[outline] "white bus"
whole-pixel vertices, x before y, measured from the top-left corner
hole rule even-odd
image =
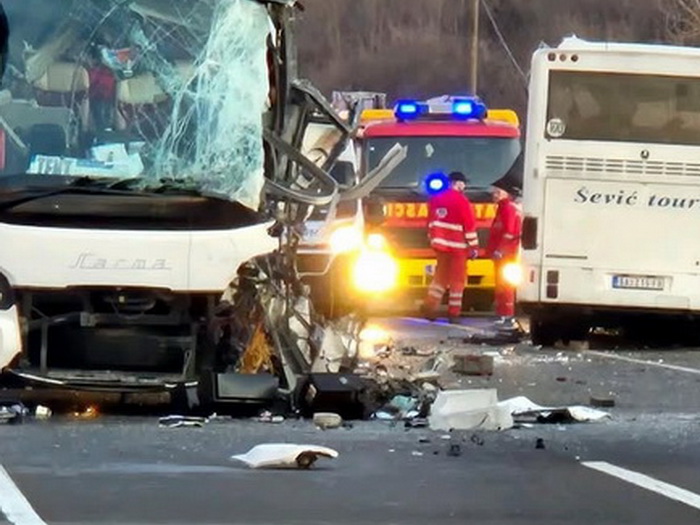
[[[524,172],[523,281],[517,297],[524,312],[530,315],[533,343],[549,345],[557,341],[585,338],[591,326],[612,323],[637,322],[648,314],[694,318],[700,313],[700,49],[660,45],[587,42],[571,36],[557,47],[537,49],[532,60]]]

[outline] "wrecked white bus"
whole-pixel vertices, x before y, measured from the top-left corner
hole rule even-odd
[[[301,224],[314,208],[334,205],[339,199],[337,183],[326,173],[351,131],[318,92],[295,76],[295,58],[289,32],[296,7],[294,0],[143,1],[31,0],[22,3],[4,2],[10,33],[10,51],[0,104],[3,150],[0,188],[0,369],[33,385],[118,391],[190,388],[192,404],[202,394],[217,400],[254,401],[291,395],[315,361],[336,362],[335,372],[344,356],[323,356],[323,346],[310,339],[321,333],[312,314],[294,310],[302,288],[295,271],[295,249]],[[324,114],[337,129],[338,146],[328,158],[316,164],[300,153],[310,114]]]
[[[700,206],[700,73],[700,49],[675,46],[589,42],[571,37],[555,48],[542,48],[533,53],[525,159],[523,249],[524,281],[518,292],[518,303],[530,317],[533,342],[548,345],[561,340],[584,339],[592,325],[644,326],[647,315],[692,318],[700,313],[700,259],[698,233]]]

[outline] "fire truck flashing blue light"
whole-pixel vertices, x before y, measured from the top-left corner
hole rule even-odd
[[[397,118],[401,119],[416,118],[420,113],[420,106],[418,102],[412,101],[402,101],[397,104],[395,112]]]
[[[437,173],[430,175],[426,178],[425,183],[427,194],[434,195],[443,191],[448,188],[448,180],[446,176],[442,173]]]
[[[462,100],[458,100],[453,103],[453,114],[460,117],[471,117],[475,115],[475,105],[472,101]]]

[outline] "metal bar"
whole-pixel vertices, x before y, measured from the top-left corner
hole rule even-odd
[[[44,321],[41,326],[41,339],[40,362],[40,371],[43,375],[47,372],[48,366],[47,364],[48,360],[48,333],[49,323],[46,321]]]
[[[472,15],[473,16],[472,23],[471,60],[470,88],[473,95],[477,95],[478,85],[479,36],[479,26],[480,4],[480,0],[473,0]]]

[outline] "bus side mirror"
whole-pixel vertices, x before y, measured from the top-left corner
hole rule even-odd
[[[538,225],[537,218],[533,217],[524,217],[522,227],[521,243],[524,250],[533,250],[537,249],[537,231]]]
[[[365,223],[372,226],[379,226],[386,220],[385,205],[382,199],[371,197],[363,202],[364,210]]]

